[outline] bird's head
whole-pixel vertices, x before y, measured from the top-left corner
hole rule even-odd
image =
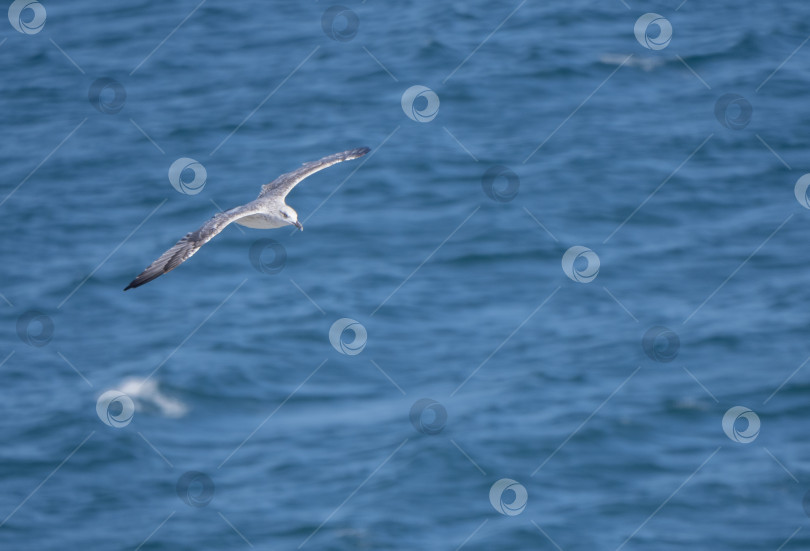
[[[285,204],[279,210],[281,218],[286,224],[293,225],[303,232],[303,225],[299,221],[297,212],[292,208]]]

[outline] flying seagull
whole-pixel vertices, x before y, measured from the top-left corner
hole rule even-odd
[[[262,191],[256,199],[246,204],[215,215],[196,231],[187,234],[136,277],[124,290],[141,286],[172,270],[196,253],[199,249],[232,222],[251,228],[268,229],[292,225],[303,231],[303,225],[299,222],[297,212],[285,203],[286,196],[297,184],[309,176],[337,163],[358,158],[368,153],[371,149],[363,147],[327,156],[319,160],[305,163],[295,171],[284,174],[262,187]]]

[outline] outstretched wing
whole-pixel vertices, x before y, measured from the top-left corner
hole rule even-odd
[[[260,212],[260,208],[247,204],[216,215],[209,220],[197,230],[187,234],[136,277],[123,291],[141,286],[170,271],[192,256],[201,247],[219,233],[229,224],[243,217]]]
[[[342,152],[327,156],[319,160],[305,163],[298,169],[280,176],[270,183],[263,186],[259,197],[276,196],[282,199],[300,182],[314,173],[324,169],[337,163],[358,158],[363,156],[371,150],[367,147],[363,147]]]

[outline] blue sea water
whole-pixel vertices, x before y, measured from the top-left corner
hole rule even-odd
[[[60,3],[41,0],[0,26],[0,215],[2,222],[0,296],[0,545],[4,549],[685,549],[807,549],[810,545],[810,446],[807,435],[810,391],[808,200],[802,178],[809,166],[810,17],[806,3],[575,1],[360,2],[158,1]],[[173,243],[217,212],[254,199],[260,185],[308,160],[363,145],[373,153],[313,175],[288,196],[306,231],[228,228],[178,269],[141,288],[121,292],[129,281]],[[173,188],[168,171],[182,157],[203,175],[184,194]]]

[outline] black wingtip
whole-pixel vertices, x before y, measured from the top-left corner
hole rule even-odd
[[[142,273],[131,282],[124,289],[125,292],[130,289],[139,287],[143,285],[152,281],[164,273],[165,272],[158,272],[160,273],[146,275]]]
[[[159,277],[163,272],[157,274],[147,275],[145,272],[140,274],[125,287],[124,292],[130,289],[139,287]]]
[[[370,152],[370,148],[368,147],[360,147],[362,148],[358,148],[355,150],[358,155],[358,156],[362,156]]]

